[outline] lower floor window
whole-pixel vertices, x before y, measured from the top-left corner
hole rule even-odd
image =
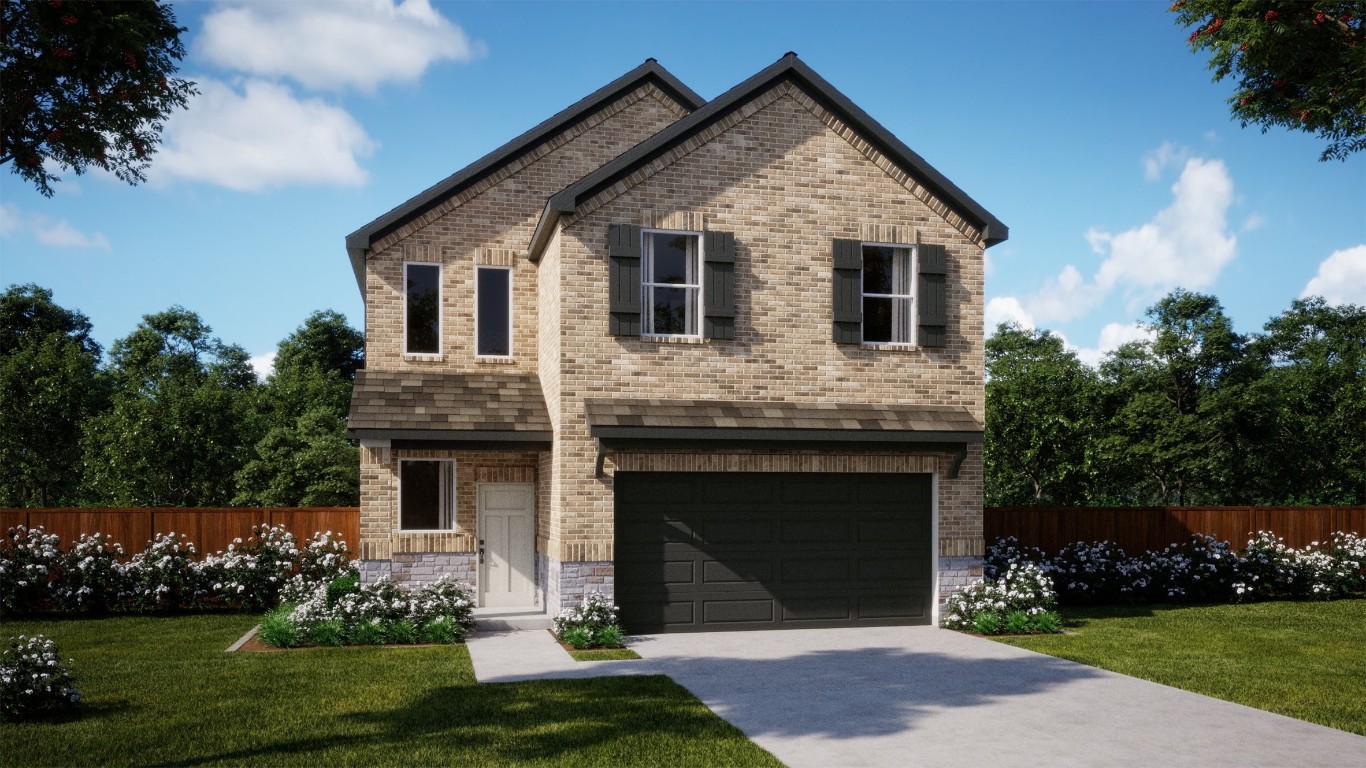
[[[452,460],[401,460],[400,465],[400,512],[399,529],[404,530],[453,530],[455,526],[455,466]]]

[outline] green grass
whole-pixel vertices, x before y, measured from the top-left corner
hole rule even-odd
[[[1366,736],[1366,653],[1362,646],[1366,620],[1366,599],[1325,602],[1270,602],[1239,605],[1118,607],[1065,610],[1065,628],[1071,635],[998,638],[1005,643]]]
[[[227,653],[223,651],[259,619],[245,614],[0,623],[0,639],[20,634],[45,633],[59,644],[85,700],[80,713],[64,720],[0,725],[0,755],[5,766],[270,764],[275,765],[658,765],[781,765],[667,676],[649,676],[478,685],[464,645],[406,648],[322,648],[276,653]]]
[[[569,655],[577,661],[623,660],[640,659],[639,654],[632,650],[624,648],[618,649],[598,649],[570,650]]]

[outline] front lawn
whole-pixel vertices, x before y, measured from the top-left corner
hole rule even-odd
[[[1366,654],[1363,650],[1363,630],[1366,626],[1366,599],[1327,602],[1269,602],[1235,605],[1114,607],[1064,610],[1066,635],[999,638],[1001,642],[1366,736]]]
[[[205,764],[338,765],[529,764],[552,765],[781,765],[664,675],[483,685],[477,683],[464,645],[404,648],[324,648],[272,653],[224,653],[224,649],[258,621],[255,616],[231,615],[0,622],[0,638],[42,632],[57,642],[85,699],[80,714],[62,721],[0,725],[0,750],[5,765],[200,765]]]

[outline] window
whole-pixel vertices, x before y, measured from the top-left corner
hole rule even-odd
[[[440,288],[441,266],[436,264],[406,263],[404,267],[405,277],[405,318],[406,354],[440,354]]]
[[[869,244],[862,244],[862,340],[866,343],[888,343],[913,344],[915,323],[913,252],[912,248]]]
[[[404,530],[433,531],[449,531],[455,529],[455,466],[452,460],[402,460],[400,464],[399,515],[399,529]]]
[[[482,357],[510,357],[512,333],[511,320],[511,269],[504,267],[482,267],[476,267],[476,355]]]
[[[644,335],[667,336],[698,336],[701,283],[699,236],[694,233],[648,231],[643,232],[642,255],[642,323]]]

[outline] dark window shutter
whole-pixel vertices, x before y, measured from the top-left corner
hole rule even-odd
[[[947,339],[947,300],[946,293],[947,251],[943,245],[922,245],[918,246],[919,273],[918,298],[918,344],[924,347],[945,347]]]
[[[642,293],[641,286],[641,231],[639,226],[626,224],[614,224],[609,227],[609,331],[612,335],[639,336],[641,332]]]
[[[862,243],[857,240],[834,239],[833,244],[833,282],[832,286],[833,302],[833,339],[835,343],[848,344],[858,344],[862,342]]]
[[[735,297],[734,270],[735,264],[735,246],[733,233],[708,231],[703,233],[703,273],[704,321],[703,334],[705,338],[734,339]]]

